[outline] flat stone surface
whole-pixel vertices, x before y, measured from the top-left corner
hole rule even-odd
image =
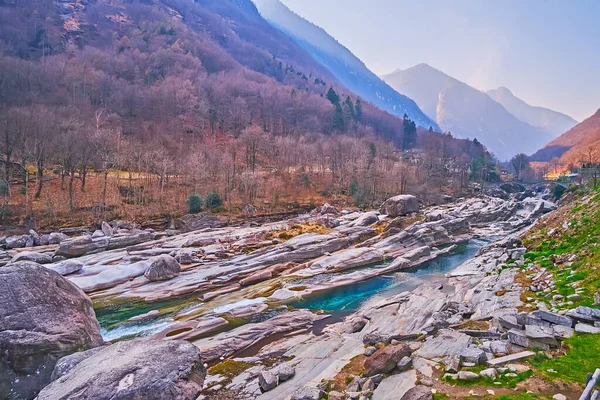
[[[575,332],[579,333],[583,333],[590,334],[600,333],[600,328],[590,325],[582,323],[577,323],[575,327]]]
[[[498,366],[516,361],[535,356],[535,353],[531,351],[524,351],[522,352],[516,353],[501,357],[486,361],[489,366]]]
[[[390,376],[384,379],[375,390],[373,393],[372,400],[396,400],[401,398],[407,391],[416,386],[417,375],[415,370],[410,370],[399,374]]]
[[[448,356],[459,354],[469,346],[472,341],[471,337],[462,333],[447,329],[439,331],[436,337],[426,340],[416,354],[421,357],[438,361]]]
[[[569,327],[572,327],[573,323],[572,319],[566,316],[546,311],[541,310],[537,310],[531,313],[531,314],[543,320],[550,322],[554,324],[561,325]]]

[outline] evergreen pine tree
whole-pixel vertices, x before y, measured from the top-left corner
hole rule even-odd
[[[345,130],[345,123],[343,110],[340,104],[339,103],[335,105],[335,110],[333,120],[333,128],[334,130],[343,131]]]
[[[339,96],[332,87],[330,87],[327,93],[326,98],[334,105],[339,105],[340,103],[340,98]]]
[[[416,145],[417,138],[416,125],[413,121],[408,118],[406,113],[403,118],[403,149],[406,150],[414,148]]]
[[[345,102],[345,103],[348,108],[349,113],[352,119],[356,119],[356,114],[354,105],[352,101],[348,95],[345,101]]]
[[[360,98],[358,98],[356,102],[355,111],[356,115],[356,119],[357,121],[361,121],[363,116],[363,112],[362,105]]]

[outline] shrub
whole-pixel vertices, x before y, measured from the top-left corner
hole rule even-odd
[[[3,179],[0,179],[0,195],[8,195],[9,189],[9,185],[7,181]]]
[[[203,201],[200,195],[192,194],[188,197],[186,204],[187,204],[189,213],[191,213],[195,214],[200,212],[203,204]]]
[[[560,199],[566,190],[564,186],[556,184],[553,190],[553,197],[558,200],[559,199]]]
[[[212,209],[218,207],[222,205],[222,201],[219,195],[216,191],[212,191],[206,195],[206,207]]]

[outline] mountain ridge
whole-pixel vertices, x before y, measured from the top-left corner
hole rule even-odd
[[[558,157],[558,164],[565,166],[571,164],[577,164],[581,162],[600,162],[600,108],[595,113],[560,136],[551,141],[533,154],[530,158],[534,161],[549,162]]]
[[[508,88],[502,86],[496,89],[486,91],[486,94],[506,108],[509,112],[522,121],[539,128],[543,129],[557,137],[579,123],[575,119],[565,114],[544,107],[531,105],[514,95]]]
[[[501,159],[505,160],[520,152],[531,153],[538,149],[542,144],[551,140],[552,136],[544,131],[518,119],[503,106],[492,99],[485,93],[425,63],[421,63],[405,70],[401,70],[382,76],[386,81],[398,91],[405,93],[419,104],[426,113],[435,116],[436,121],[443,130],[451,132],[458,137],[477,138]]]
[[[368,69],[363,62],[322,28],[298,15],[278,0],[254,0],[255,4],[263,17],[274,26],[291,37],[334,75],[338,80],[352,91],[366,100],[386,111],[401,117],[406,114],[419,125],[426,128],[430,127],[440,129],[435,120],[422,111],[414,100],[395,90]]]

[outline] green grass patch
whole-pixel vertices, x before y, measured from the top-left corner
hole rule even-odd
[[[208,369],[208,372],[212,375],[220,375],[224,376],[228,378],[232,378],[240,374],[254,365],[244,362],[240,362],[228,359],[219,363]]]
[[[582,384],[586,384],[586,378],[588,373],[593,373],[600,364],[600,334],[586,335],[577,335],[563,341],[564,345],[568,346],[569,349],[566,355],[552,359],[538,360],[537,367],[540,374],[548,378],[561,380],[565,382],[572,382]],[[557,373],[547,372],[554,369]],[[532,362],[536,359],[537,355]]]
[[[432,400],[444,400],[449,399],[449,396],[447,394],[441,393],[437,392],[439,393],[436,393],[432,394]]]
[[[531,393],[516,393],[514,394],[497,396],[492,398],[498,400],[530,400],[547,399],[547,397]]]

